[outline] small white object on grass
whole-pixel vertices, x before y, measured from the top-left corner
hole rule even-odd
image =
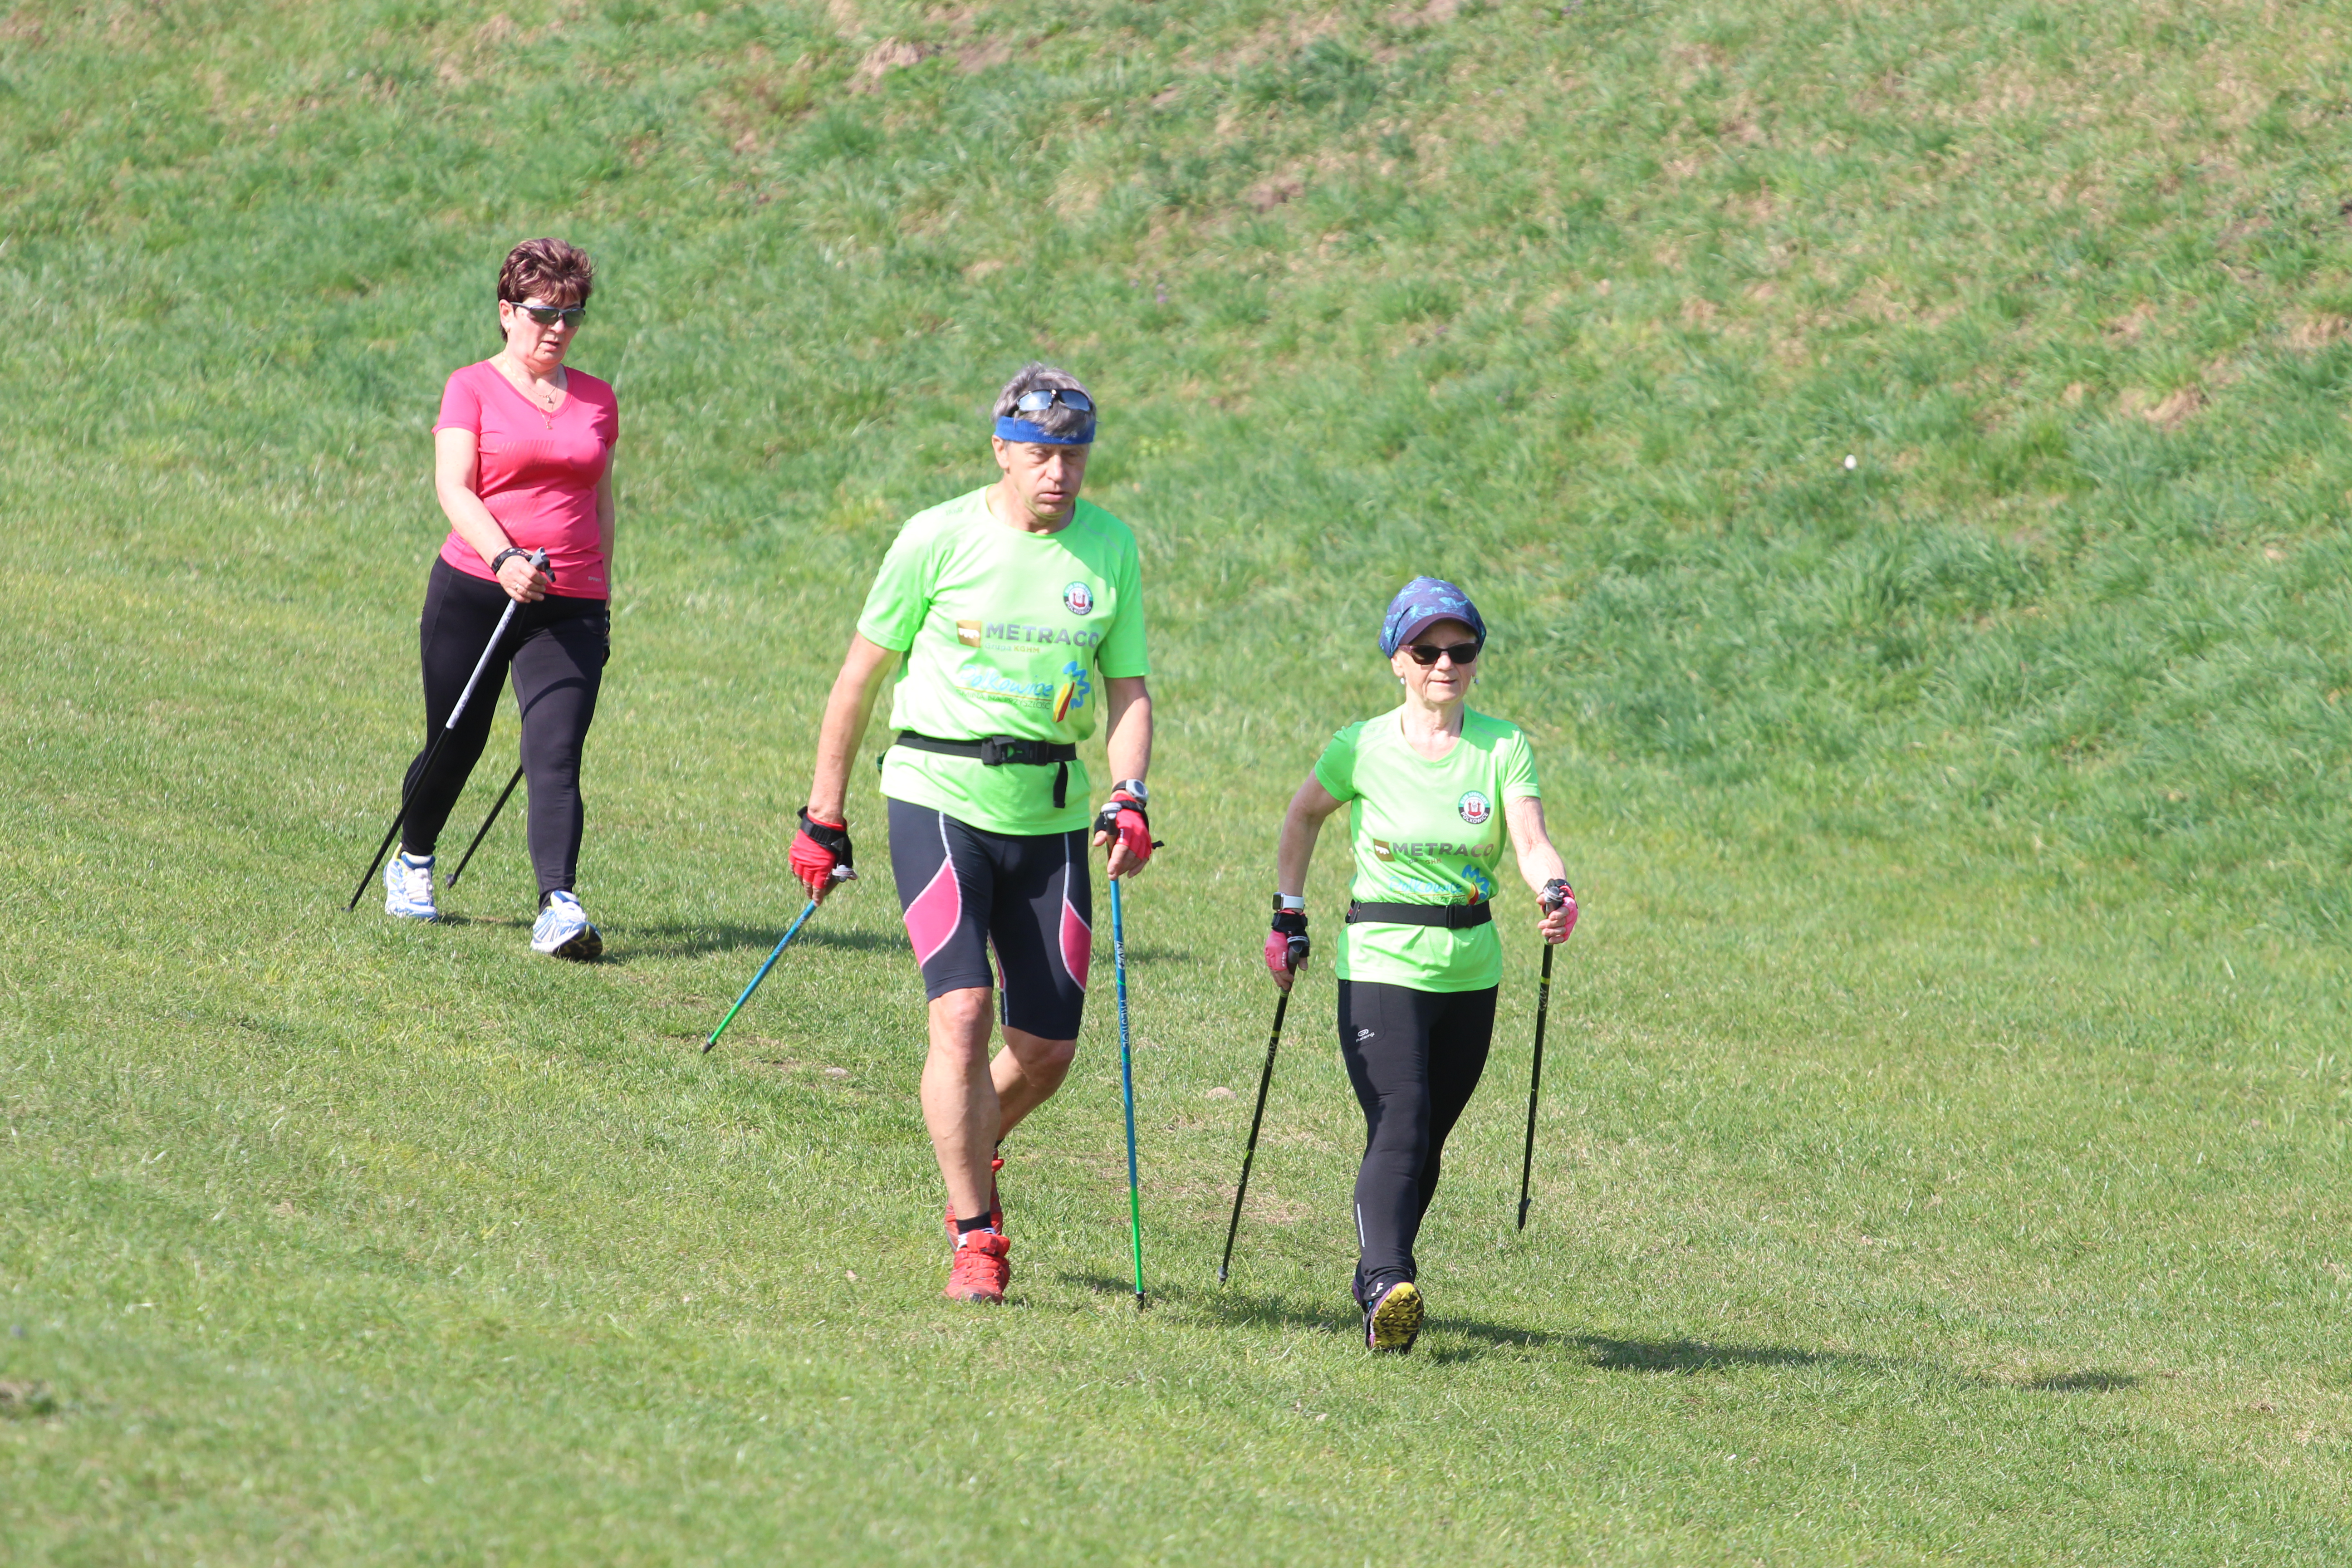
[[[1852,470],[1857,468],[1857,458],[1853,454],[1849,454],[1844,458],[1843,466],[1847,470]]]

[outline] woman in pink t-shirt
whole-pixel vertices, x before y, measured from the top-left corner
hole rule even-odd
[[[436,494],[452,528],[431,571],[420,628],[427,742],[441,730],[510,601],[520,606],[488,673],[489,693],[509,667],[521,716],[521,763],[529,779],[528,839],[541,899],[531,945],[555,956],[590,960],[602,952],[601,936],[582,911],[573,889],[583,820],[578,770],[609,649],[610,564],[615,534],[610,458],[618,436],[617,403],[610,384],[563,364],[593,289],[590,258],[560,239],[540,238],[515,247],[499,275],[498,316],[505,342],[500,353],[450,375],[435,427]],[[425,749],[410,765],[401,852],[385,866],[386,911],[400,918],[437,919],[432,875],[436,841],[486,743],[498,704],[478,693],[424,777]]]

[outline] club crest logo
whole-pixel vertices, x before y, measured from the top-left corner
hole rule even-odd
[[[1066,586],[1062,597],[1066,609],[1072,615],[1082,617],[1090,615],[1095,605],[1094,596],[1089,585],[1083,582],[1073,582]]]
[[[1478,791],[1473,790],[1465,793],[1457,802],[1457,813],[1465,823],[1475,827],[1485,826],[1492,818],[1494,808],[1488,796]]]

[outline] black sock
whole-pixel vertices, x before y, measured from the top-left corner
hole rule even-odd
[[[981,1230],[991,1228],[991,1220],[988,1215],[984,1214],[970,1219],[959,1218],[956,1222],[958,1237]]]

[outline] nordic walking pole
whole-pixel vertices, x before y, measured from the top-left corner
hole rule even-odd
[[[523,777],[524,769],[520,764],[494,803],[482,826],[469,845],[460,861],[445,884],[447,888],[454,889],[473,855],[488,834],[503,806]]]
[[[798,931],[818,906],[818,900],[813,896],[792,923],[745,988],[706,1041],[702,1054],[709,1054],[732,1019],[756,990]],[[835,866],[833,874],[835,883],[855,879],[855,872],[847,866]]]
[[[1530,1203],[1529,1191],[1545,1027],[1551,979],[1555,945],[1547,941],[1542,958],[1533,1051],[1521,1196],[1518,1205],[1517,1229],[1524,1231]]]
[[[1127,980],[1124,954],[1121,886],[1118,878],[1109,880],[1112,914],[1114,963],[1130,1197],[1130,1231],[1134,1270],[1136,1303],[1139,1311],[1146,1308],[1139,1212],[1139,1192]]]
[[[1223,1258],[1218,1271],[1218,1283],[1225,1284],[1270,1083],[1290,993],[1286,991],[1280,993],[1256,1100]]]
[[[415,788],[429,773],[437,753],[463,715],[478,683],[501,642],[521,602],[510,597],[494,632],[443,728],[430,744],[423,763],[403,792],[401,802],[389,828],[346,907],[350,913],[368,889],[404,822]],[[535,567],[543,568],[549,560],[545,551],[537,551],[529,559]]]

